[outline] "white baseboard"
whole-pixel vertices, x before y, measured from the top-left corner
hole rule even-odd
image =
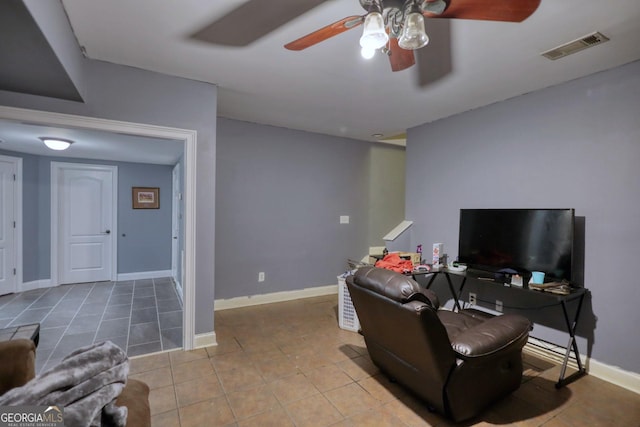
[[[586,367],[588,374],[624,388],[636,393],[640,395],[640,374],[624,370],[618,367],[608,365],[591,358],[581,355],[580,359],[583,366]],[[564,349],[556,347],[551,348],[548,344],[533,337],[529,337],[529,342],[525,346],[524,351],[547,360],[553,363],[561,364],[564,358]],[[568,368],[577,369],[577,363],[570,358],[568,364]]]
[[[117,275],[117,280],[120,281],[137,280],[158,278],[171,277],[173,272],[170,270],[164,270],[162,271],[151,271],[128,273],[121,273]]]
[[[586,366],[589,374],[634,392],[640,395],[640,374],[624,370],[615,366],[608,365],[591,358]]]
[[[178,281],[174,278],[173,278],[176,290],[179,298],[182,304],[183,303],[184,305],[183,294],[183,290],[182,286],[179,281]]]
[[[30,290],[46,288],[51,287],[51,280],[49,279],[43,279],[39,280],[22,283],[19,287],[19,292],[29,291]]]
[[[186,351],[181,347],[177,347],[179,348],[175,348],[167,350],[162,350],[160,351],[147,353],[134,356],[128,356],[129,361],[130,360],[148,357],[148,356],[152,356],[160,354],[164,354],[168,353],[182,351]]]
[[[194,338],[194,348],[199,348],[218,345],[217,344],[216,334],[214,330],[214,332],[205,333],[201,334],[196,334]]]
[[[120,281],[136,280],[156,278],[171,277],[171,270],[166,270],[162,271],[153,271],[117,274],[117,280]],[[22,292],[37,289],[47,288],[52,286],[51,279],[43,279],[22,283],[19,287],[19,292]]]
[[[245,307],[271,303],[288,301],[297,299],[334,294],[338,293],[338,284],[309,288],[299,290],[278,292],[266,294],[217,300],[214,301],[214,310],[221,310]]]

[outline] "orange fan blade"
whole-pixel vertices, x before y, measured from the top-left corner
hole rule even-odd
[[[427,12],[424,13],[425,17],[432,18],[451,18],[475,20],[483,20],[513,22],[521,22],[533,14],[540,4],[540,0],[486,0],[482,1],[474,0],[448,0],[448,6],[442,14],[438,15]]]
[[[365,16],[349,16],[304,36],[296,40],[289,43],[284,46],[286,49],[298,51],[305,49],[316,44],[348,30],[356,27],[362,24]]]
[[[406,50],[400,47],[399,47],[397,38],[393,37],[389,39],[389,56],[392,72],[401,71],[410,67],[415,64],[415,56],[413,50]]]

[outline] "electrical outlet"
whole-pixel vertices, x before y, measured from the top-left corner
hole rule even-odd
[[[259,272],[258,277],[258,282],[264,282],[265,280],[265,272]]]
[[[501,312],[503,311],[503,305],[502,301],[498,300],[496,300],[496,302],[495,307],[496,311]]]
[[[350,220],[350,217],[345,215],[341,216],[340,217],[340,224],[349,224]]]
[[[476,305],[476,294],[474,293],[469,293],[469,304],[474,305]]]

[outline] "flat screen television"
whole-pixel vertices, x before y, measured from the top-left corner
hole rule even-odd
[[[498,272],[505,269],[511,269],[525,275],[533,271],[545,271],[545,281],[558,280],[572,280],[575,209],[460,209],[460,219],[458,261],[465,264],[470,268],[493,272]]]

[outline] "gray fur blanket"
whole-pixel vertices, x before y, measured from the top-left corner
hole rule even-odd
[[[74,427],[103,426],[126,426],[127,408],[115,406],[115,400],[124,388],[129,369],[128,359],[124,351],[110,341],[79,348],[67,356],[58,364],[21,387],[15,388],[0,396],[0,405],[35,405],[62,406],[64,410],[64,421],[66,426]]]

